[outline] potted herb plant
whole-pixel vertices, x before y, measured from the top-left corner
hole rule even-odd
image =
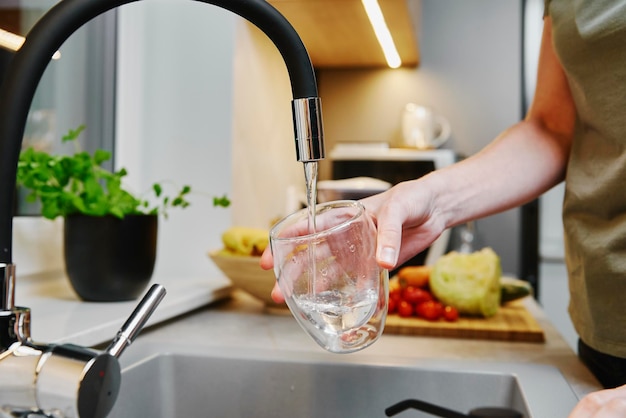
[[[48,219],[64,218],[64,256],[67,275],[73,288],[79,297],[88,301],[117,301],[134,299],[142,293],[151,279],[156,259],[158,224],[159,215],[166,217],[171,208],[186,208],[190,204],[187,198],[192,189],[185,185],[172,196],[165,195],[161,184],[155,183],[152,187],[152,197],[138,197],[123,188],[122,181],[127,174],[125,169],[114,171],[103,168],[102,164],[111,159],[111,152],[97,149],[93,154],[80,150],[76,140],[85,128],[81,126],[62,137],[63,142],[73,141],[77,151],[72,155],[54,155],[31,148],[23,150],[20,155],[17,174],[17,185],[28,190],[26,200],[30,202],[40,202],[42,216]],[[213,199],[214,206],[228,206],[230,202],[225,197]]]

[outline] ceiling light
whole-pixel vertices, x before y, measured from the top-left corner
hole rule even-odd
[[[361,0],[367,14],[376,36],[385,56],[388,66],[392,68],[396,68],[400,67],[402,63],[388,27],[386,23],[381,9],[377,0]]]
[[[14,52],[19,50],[25,41],[24,37],[2,29],[0,29],[0,47],[1,47]],[[52,57],[52,59],[58,59],[61,57],[61,53],[57,50]]]

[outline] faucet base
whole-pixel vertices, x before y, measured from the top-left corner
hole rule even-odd
[[[31,312],[29,308],[19,307],[14,307],[13,309],[0,311],[0,353],[9,348],[13,343],[20,342],[22,343],[30,340],[30,324]]]

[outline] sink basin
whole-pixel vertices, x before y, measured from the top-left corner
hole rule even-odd
[[[122,373],[122,388],[111,418],[143,417],[160,418],[176,418],[189,416],[216,417],[299,417],[350,418],[384,417],[386,408],[402,400],[417,399],[465,413],[477,407],[494,406],[515,408],[526,417],[565,417],[577,402],[576,396],[558,370],[549,366],[527,364],[454,361],[423,361],[395,359],[385,360],[349,355],[327,355],[315,353],[232,349],[204,348],[196,352],[181,350],[154,352],[125,366]],[[433,416],[415,411],[404,411],[398,417],[428,417]]]

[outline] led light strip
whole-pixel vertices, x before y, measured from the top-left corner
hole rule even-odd
[[[402,63],[388,27],[386,23],[381,9],[377,0],[362,0],[362,3],[367,14],[376,36],[385,56],[388,66],[392,68],[396,68],[400,67]]]
[[[25,38],[21,36],[5,30],[0,29],[0,47],[7,49],[11,51],[15,51],[19,50],[25,41]],[[58,51],[56,51],[51,59],[58,59],[61,57],[61,53]]]

